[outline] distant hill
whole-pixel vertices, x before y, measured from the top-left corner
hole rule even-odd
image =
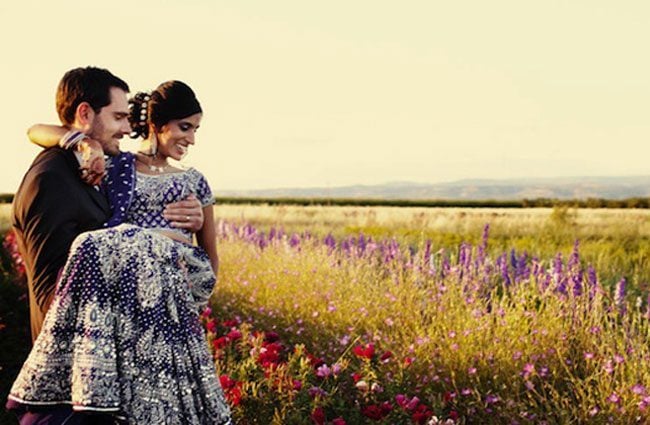
[[[352,198],[375,199],[412,199],[416,200],[431,199],[462,200],[514,200],[543,198],[562,199],[586,199],[590,198],[621,199],[640,197],[650,197],[650,176],[633,176],[631,177],[568,177],[556,178],[491,180],[487,179],[471,179],[442,183],[430,184],[407,182],[395,182],[377,185],[358,185],[324,188],[293,188],[229,191],[217,191],[216,196],[237,197],[259,197],[270,198],[279,197],[302,198]]]

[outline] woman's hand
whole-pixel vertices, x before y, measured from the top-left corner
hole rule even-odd
[[[81,153],[82,158],[80,167],[79,167],[81,178],[84,182],[90,185],[96,185],[100,184],[106,172],[105,169],[105,165],[104,152],[100,143],[94,139],[86,138],[81,141],[77,147],[77,151]]]

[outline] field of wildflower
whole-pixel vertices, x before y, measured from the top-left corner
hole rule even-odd
[[[590,211],[563,209],[503,211],[357,208],[221,206],[217,208],[220,267],[218,285],[210,307],[201,314],[220,379],[238,424],[511,424],[650,423],[650,310],[647,297],[648,259],[650,252],[650,211]],[[15,263],[9,232],[3,257]]]

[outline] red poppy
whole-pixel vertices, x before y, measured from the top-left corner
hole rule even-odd
[[[221,349],[230,343],[230,341],[227,337],[223,336],[219,338],[218,338],[213,341],[213,345],[214,349],[219,350]]]
[[[317,425],[324,425],[326,420],[326,416],[325,413],[321,407],[317,407],[312,411],[311,416],[310,416],[313,422]]]
[[[354,346],[352,350],[355,355],[360,358],[372,359],[375,353],[375,349],[373,344],[371,343],[372,344],[367,344],[365,347],[361,345]]]
[[[377,405],[370,405],[365,407],[361,409],[361,411],[363,415],[369,418],[377,421],[383,419],[386,415],[382,409],[381,406]]]
[[[235,329],[233,329],[226,335],[231,341],[235,341],[242,338],[242,334],[239,330]]]
[[[412,419],[414,423],[421,424],[425,424],[428,420],[434,414],[425,404],[419,404],[415,411],[412,415]]]
[[[225,327],[230,328],[234,327],[238,325],[238,321],[235,319],[229,319],[231,320],[224,321],[223,324]]]
[[[264,340],[267,342],[272,343],[278,341],[280,338],[278,333],[271,331],[269,332],[265,332],[264,335]]]
[[[262,345],[262,349],[259,354],[257,359],[258,363],[262,365],[262,367],[267,368],[277,365],[281,361],[280,354],[282,350],[282,345],[276,342],[272,343],[268,343],[264,342]]]
[[[313,368],[316,368],[324,364],[324,360],[321,358],[315,356],[310,353],[307,352],[306,354]]]
[[[222,387],[224,391],[224,394],[231,406],[238,406],[240,403],[242,395],[241,389],[242,383],[238,381],[234,380],[227,375],[221,375],[219,378]]]
[[[217,324],[216,320],[212,319],[209,319],[206,324],[206,328],[209,332],[214,333],[216,333],[217,325]]]

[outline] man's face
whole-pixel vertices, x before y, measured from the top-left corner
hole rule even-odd
[[[130,134],[131,128],[128,119],[129,112],[126,92],[119,88],[113,86],[110,90],[111,103],[101,109],[99,113],[94,115],[92,122],[91,127],[87,133],[88,136],[98,141],[102,146],[106,154],[113,156],[119,154],[119,147],[120,139],[126,134]]]

